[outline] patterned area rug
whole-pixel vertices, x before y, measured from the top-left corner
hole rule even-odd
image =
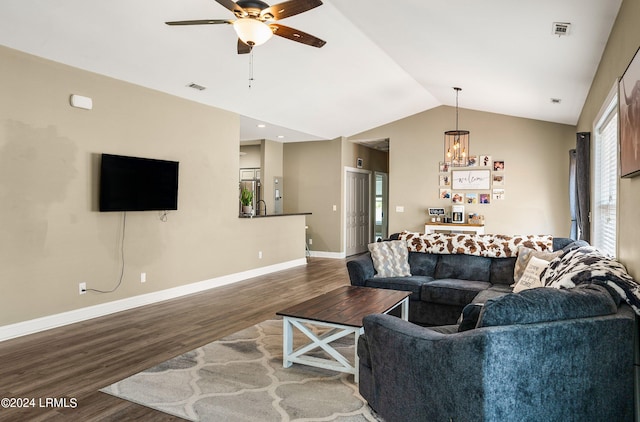
[[[269,320],[194,350],[104,388],[103,392],[170,414],[194,421],[260,421],[379,421],[359,394],[352,375],[293,363],[290,368],[282,368],[282,320]],[[353,359],[353,337],[346,337],[336,348]],[[301,333],[294,333],[294,345],[306,344],[305,339]]]

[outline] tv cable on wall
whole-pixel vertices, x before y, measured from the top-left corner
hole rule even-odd
[[[87,288],[86,291],[91,291],[99,293],[111,293],[115,291],[119,288],[122,283],[124,274],[125,264],[125,258],[124,247],[126,230],[126,217],[127,213],[123,211],[121,240],[120,247],[121,267],[119,279],[117,285],[113,289],[109,290],[103,290],[91,288]]]

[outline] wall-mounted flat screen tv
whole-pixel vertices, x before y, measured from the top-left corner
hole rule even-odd
[[[124,211],[177,210],[178,200],[178,162],[136,157],[102,154],[101,161],[99,207],[100,211]]]

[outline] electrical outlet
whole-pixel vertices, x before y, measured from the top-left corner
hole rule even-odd
[[[308,240],[309,245],[312,245],[313,241],[312,242],[312,238],[309,238],[309,242]]]
[[[140,281],[141,283],[145,283],[146,281],[146,273],[144,272],[143,271],[140,275]]]
[[[259,251],[258,254],[258,258],[261,259],[262,259],[262,251]]]
[[[84,282],[80,283],[79,284],[79,294],[82,295],[86,293],[86,288],[87,290],[86,283]]]

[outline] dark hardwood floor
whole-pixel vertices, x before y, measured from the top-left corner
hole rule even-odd
[[[130,310],[7,341],[0,343],[0,398],[8,397],[34,399],[36,407],[23,409],[0,408],[0,421],[129,421],[133,420],[156,421],[174,421],[183,420],[98,392],[101,388],[176,356],[267,319],[274,318],[276,312],[283,308],[349,283],[345,259],[309,258],[307,265],[247,280],[204,292]],[[65,408],[39,407],[48,398],[66,398],[71,407],[76,400],[78,406]]]

